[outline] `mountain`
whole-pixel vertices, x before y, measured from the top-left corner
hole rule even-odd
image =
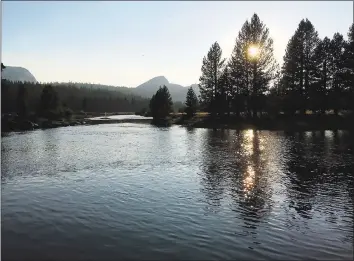
[[[2,71],[1,75],[2,79],[5,79],[10,81],[14,81],[29,82],[36,83],[37,81],[35,77],[26,69],[22,67],[18,67],[6,66],[6,68]]]
[[[168,89],[174,102],[181,101],[179,102],[184,102],[186,98],[187,91],[189,86],[185,87],[177,84],[171,83],[163,76],[159,76],[151,79],[131,90],[135,93],[135,94],[140,96],[145,97],[151,98],[153,94],[155,94],[159,87],[165,84]],[[199,95],[199,88],[197,84],[192,84],[194,85],[191,85],[197,96]]]

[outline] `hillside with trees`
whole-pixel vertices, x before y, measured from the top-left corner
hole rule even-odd
[[[34,83],[10,82],[2,79],[1,91],[2,107],[2,113],[10,113],[17,112],[17,94],[21,88],[26,88],[26,97],[27,109],[29,113],[37,111],[40,104],[40,98],[47,85],[54,89],[58,97],[57,105],[64,108],[68,108],[73,111],[98,112],[136,112],[148,107],[149,99],[138,97],[140,96],[125,95],[117,91],[94,88],[81,88],[74,85],[58,85]]]

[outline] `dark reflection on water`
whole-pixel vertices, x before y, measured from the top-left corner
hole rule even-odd
[[[61,260],[66,259],[101,260],[121,258],[140,259],[353,259],[353,135],[343,131],[332,131],[293,133],[254,131],[187,129],[178,127],[158,128],[143,124],[109,125],[72,127],[12,134],[2,138],[2,214],[2,257],[16,260],[37,259]]]

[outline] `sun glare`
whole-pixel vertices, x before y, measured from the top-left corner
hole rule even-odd
[[[250,46],[248,49],[248,53],[251,58],[255,58],[258,54],[259,52],[259,48],[255,46]]]

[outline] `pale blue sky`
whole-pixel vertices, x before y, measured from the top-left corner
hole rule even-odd
[[[276,59],[281,63],[288,40],[293,34],[302,18],[308,18],[318,31],[321,38],[325,36],[332,37],[335,32],[341,32],[347,39],[347,33],[353,20],[353,1],[341,2],[337,1],[291,2],[286,1],[268,2],[243,1],[174,2],[140,2],[136,1],[126,2],[90,2],[86,1],[78,2],[29,2],[2,2],[2,61],[5,65],[26,67],[40,81],[69,81],[88,82],[133,87],[155,76],[164,75],[170,82],[187,85],[198,82],[203,57],[215,41],[219,42],[225,57],[230,57],[236,37],[243,23],[256,12],[269,29],[274,41]]]

